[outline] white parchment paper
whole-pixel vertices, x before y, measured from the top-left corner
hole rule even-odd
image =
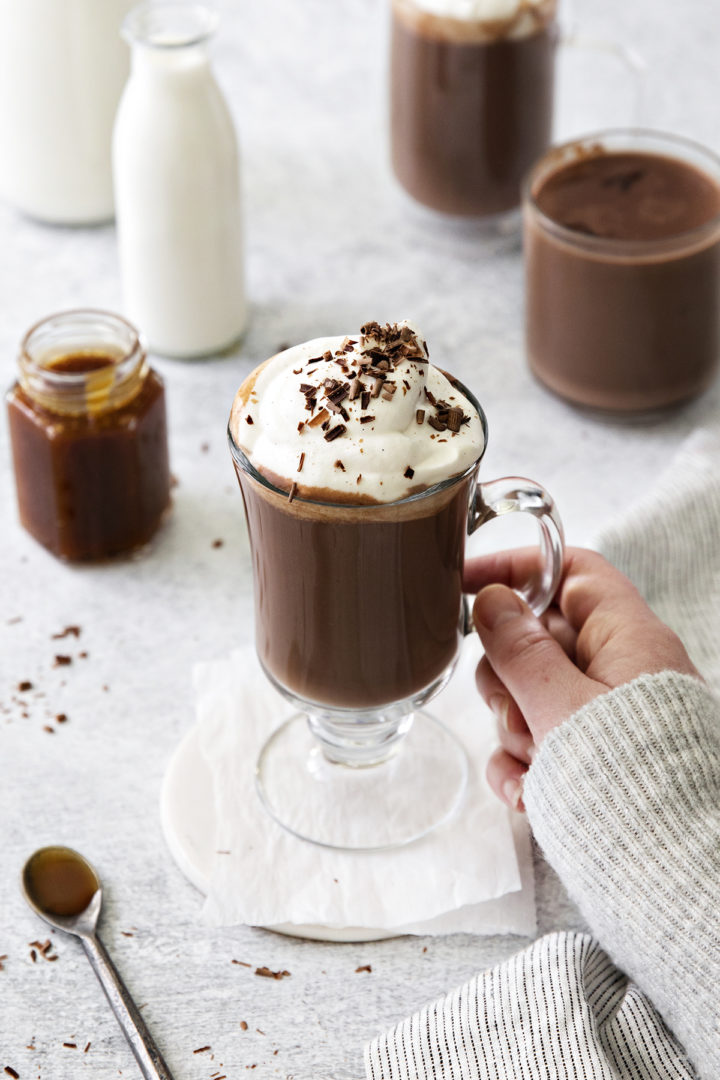
[[[509,813],[492,794],[484,778],[485,764],[496,743],[494,721],[476,691],[473,674],[481,652],[475,636],[467,639],[458,667],[449,685],[429,707],[462,740],[471,763],[467,795],[457,817],[420,840],[402,848],[372,854],[339,852],[297,840],[274,822],[265,811],[254,789],[254,767],[262,742],[293,710],[266,681],[252,649],[239,650],[225,659],[197,665],[194,671],[200,744],[213,778],[216,818],[216,857],[204,914],[212,924],[318,925],[330,928],[358,927],[423,934],[445,934],[453,932],[534,934],[535,928],[533,880],[529,835],[523,818]]]

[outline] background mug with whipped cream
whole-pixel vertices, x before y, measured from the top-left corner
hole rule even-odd
[[[423,206],[451,215],[488,218],[515,210],[519,205],[523,176],[550,144],[553,121],[556,49],[561,40],[557,19],[557,0],[392,0],[391,74],[391,151],[394,174],[404,189]],[[639,107],[639,61],[632,51],[611,41],[567,38],[564,43],[616,55],[636,77],[633,86]]]
[[[470,392],[429,362],[424,341],[408,324],[379,325],[367,324],[359,337],[317,339],[276,355],[251,374],[236,395],[229,426],[230,445],[245,505],[254,569],[256,649],[267,676],[300,713],[273,734],[261,754],[258,771],[259,792],[272,815],[293,833],[327,846],[372,849],[409,842],[449,817],[463,793],[467,767],[464,752],[449,731],[418,710],[450,679],[465,628],[462,573],[466,535],[493,517],[522,510],[532,514],[540,526],[541,548],[537,575],[522,592],[536,611],[544,610],[555,592],[562,566],[562,531],[551,497],[535,482],[513,477],[478,485],[477,475],[487,442],[486,416]]]

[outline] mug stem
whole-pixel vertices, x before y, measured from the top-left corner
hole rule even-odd
[[[398,751],[413,722],[413,712],[390,711],[385,713],[376,712],[364,714],[354,713],[350,721],[331,713],[307,713],[308,726],[326,760],[334,764],[355,768],[371,767],[385,762]]]

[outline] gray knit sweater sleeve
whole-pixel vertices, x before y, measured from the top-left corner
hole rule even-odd
[[[686,1050],[701,1077],[720,1077],[720,704],[700,681],[667,671],[661,675],[644,676],[593,701],[546,738],[525,780],[524,799],[535,836],[600,942],[620,968],[645,991]]]

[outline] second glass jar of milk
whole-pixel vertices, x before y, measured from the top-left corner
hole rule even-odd
[[[215,13],[200,4],[152,3],[133,8],[123,24],[123,33],[132,46],[131,75],[119,106],[113,141],[113,166],[120,265],[127,317],[142,327],[151,349],[161,354],[187,357],[214,353],[232,344],[243,333],[247,315],[244,285],[242,224],[238,148],[232,117],[210,66],[206,45],[218,25]]]

